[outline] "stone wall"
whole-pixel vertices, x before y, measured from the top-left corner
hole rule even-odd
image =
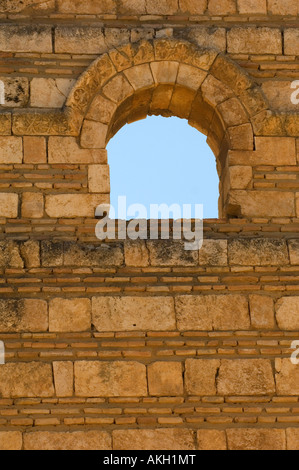
[[[298,190],[299,134],[298,106],[291,101],[292,83],[298,78],[298,2],[269,0],[163,0],[36,1],[0,1],[0,77],[6,94],[0,112],[0,340],[4,342],[6,363],[0,366],[0,449],[180,449],[184,450],[239,449],[298,449],[299,425],[299,366],[291,363],[292,342],[299,339],[299,194]],[[109,203],[110,179],[106,145],[122,126],[152,114],[182,117],[206,136],[216,158],[220,184],[219,219],[204,221],[204,244],[200,251],[185,251],[183,242],[171,240],[118,240],[112,237],[101,243],[95,236],[95,209],[99,203]]]

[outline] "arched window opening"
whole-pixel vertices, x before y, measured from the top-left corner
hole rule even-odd
[[[123,218],[119,205],[119,197],[126,196],[121,202],[128,208],[134,204],[140,204],[145,206],[148,220],[151,216],[151,205],[159,205],[164,204],[168,206],[179,205],[182,209],[184,204],[190,206],[192,219],[196,216],[195,209],[195,204],[203,204],[203,218],[218,218],[219,181],[214,154],[206,142],[206,137],[197,130],[189,125],[186,120],[174,117],[166,118],[159,116],[152,116],[144,120],[127,125],[120,129],[109,143],[107,148],[110,168],[111,192],[111,205],[115,210],[115,218]],[[176,210],[171,218],[181,218]],[[127,219],[134,218],[133,213],[127,213]],[[159,218],[165,218],[162,213]]]

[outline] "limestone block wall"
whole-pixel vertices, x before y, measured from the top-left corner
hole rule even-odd
[[[291,363],[292,343],[299,338],[299,193],[298,189],[299,133],[298,105],[294,100],[298,75],[298,1],[175,0],[19,1],[0,2],[0,101],[0,339],[5,345],[5,364],[0,364],[0,449],[187,449],[298,449],[299,427],[299,366]],[[214,153],[219,177],[219,219],[204,221],[204,244],[200,251],[185,251],[182,240],[121,240],[110,238],[101,243],[95,236],[95,210],[99,203],[109,203],[110,179],[106,145],[122,126],[152,114],[181,117],[205,135]]]

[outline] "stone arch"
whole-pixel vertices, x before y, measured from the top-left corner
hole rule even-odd
[[[227,155],[230,150],[254,151],[254,118],[262,112],[269,112],[267,103],[261,91],[240,67],[223,55],[211,49],[203,49],[188,42],[179,40],[158,39],[125,45],[99,57],[80,78],[68,98],[65,111],[69,116],[75,116],[80,130],[80,147],[88,149],[105,149],[108,142],[122,126],[150,115],[176,116],[188,120],[189,124],[196,128],[207,136],[207,141],[215,154],[220,182],[220,195],[219,208],[220,215],[238,215],[240,207],[231,208],[228,199],[230,187],[230,178]],[[248,181],[245,187],[250,187],[252,182]]]

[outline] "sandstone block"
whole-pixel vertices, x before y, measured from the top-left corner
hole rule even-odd
[[[12,193],[0,193],[0,217],[13,218],[17,218],[18,216],[18,194]]]
[[[197,435],[198,449],[206,451],[216,451],[214,450],[220,451],[227,450],[226,436],[225,431],[221,430],[202,429],[197,431]]]
[[[286,55],[297,55],[298,51],[299,43],[299,32],[297,28],[286,28],[284,31],[284,51]],[[297,7],[298,9],[298,4]]]
[[[172,396],[183,395],[184,391],[183,389],[183,385],[182,364],[179,362],[156,362],[148,365],[148,376],[149,394],[155,396]]]
[[[228,52],[235,54],[282,54],[282,37],[281,32],[278,28],[258,27],[234,27],[227,33],[228,47]]]
[[[274,308],[274,302],[272,298],[267,296],[259,295],[249,295],[250,303],[250,310],[251,324],[253,328],[258,329],[275,329]]]
[[[186,251],[183,242],[179,241],[169,241],[171,240],[164,241],[162,240],[156,241],[150,240],[152,241],[147,241],[147,247],[149,251],[150,255],[150,262],[151,266],[198,266],[198,251]]]
[[[13,77],[0,77],[0,80],[4,83],[5,97],[5,102],[1,105],[8,108],[21,108],[26,106],[28,102],[29,96],[29,85],[28,78],[22,77],[23,78]]]
[[[181,12],[184,13],[188,13],[193,16],[194,15],[203,15],[205,12],[207,8],[207,0],[195,0],[197,1],[191,0],[180,0],[179,4]]]
[[[211,47],[216,50],[226,52],[226,32],[225,28],[216,28],[198,27],[190,30],[188,34],[188,38],[197,43],[200,47],[207,48]]]
[[[178,72],[179,64],[178,62],[170,61],[161,61],[157,62],[152,62],[150,66],[151,66],[152,73],[155,81],[158,84],[174,84],[176,81],[177,76]]]
[[[22,432],[18,431],[1,431],[0,434],[0,450],[3,451],[12,451],[21,450],[22,448]]]
[[[76,81],[71,79],[57,78],[32,78],[30,85],[31,94],[30,92],[30,101],[31,107],[40,108],[62,108],[68,96],[71,89],[75,82]]]
[[[61,242],[54,242],[45,240],[41,242],[41,263],[43,267],[55,267],[62,266],[63,264],[63,243]]]
[[[124,245],[125,262],[126,266],[137,267],[147,267],[149,264],[149,253],[145,241],[141,240],[137,240],[135,241],[126,241]]]
[[[0,136],[0,163],[5,164],[22,163],[23,157],[23,150],[22,139],[21,137],[7,136]]]
[[[287,446],[287,450],[299,450],[299,429],[297,428],[289,428],[287,429],[286,430]]]
[[[226,266],[228,261],[227,254],[227,240],[204,239],[203,244],[199,252],[199,266]]]
[[[295,331],[299,329],[299,297],[293,296],[288,297],[283,297],[277,301],[275,306],[276,314],[276,318],[278,325],[281,330],[286,330],[290,331],[295,330]]]
[[[23,260],[20,255],[19,245],[15,242],[11,241],[0,241],[0,267],[3,268],[23,268],[24,264]]]
[[[176,324],[175,322],[174,303],[172,297],[127,297],[94,297],[92,300],[92,320],[93,324],[98,331],[165,331],[175,329]]]
[[[262,359],[241,359],[239,360],[222,360],[217,381],[217,392],[221,395],[249,395],[262,395],[273,394],[275,391],[275,386],[271,362],[270,360]]]
[[[288,263],[288,256],[287,245],[285,241],[280,239],[269,239],[257,238],[255,239],[237,239],[229,241],[228,246],[228,250],[229,264],[234,265],[249,266],[253,265],[258,266],[280,266]]]
[[[20,247],[20,252],[24,262],[26,268],[35,268],[40,267],[40,244],[38,241],[32,240],[28,240],[28,241],[21,244]]]
[[[57,397],[71,397],[73,394],[73,362],[54,362],[53,365],[54,379],[55,391]]]
[[[117,108],[116,104],[100,95],[97,95],[94,99],[90,107],[86,116],[87,119],[93,121],[98,121],[104,124],[109,124],[111,121]]]
[[[90,330],[91,326],[91,313],[90,300],[86,298],[67,299],[59,298],[55,298],[50,301],[49,306],[49,331],[54,332],[60,332],[64,331],[75,332]]]
[[[92,149],[105,149],[108,129],[108,126],[99,122],[85,120],[83,125],[80,142],[83,148]]]
[[[230,99],[218,105],[218,109],[220,113],[222,118],[227,126],[228,127],[241,125],[248,122],[248,117],[243,107],[240,102],[238,98],[230,98]]]
[[[135,66],[124,71],[124,73],[127,78],[129,82],[135,90],[139,90],[143,88],[148,88],[154,85],[153,77],[149,64],[143,64],[141,65]]]
[[[268,11],[274,15],[284,16],[288,16],[289,15],[294,16],[298,15],[299,10],[299,6],[297,0],[286,0],[283,2],[278,1],[280,0],[268,0]]]
[[[222,330],[228,330],[249,329],[250,323],[247,300],[244,296],[238,295],[209,295],[199,296],[185,295],[183,296],[177,296],[175,300],[175,308],[176,312],[178,329],[182,331],[192,331],[199,330],[203,331]]]
[[[38,137],[24,136],[23,140],[24,150],[24,163],[29,164],[42,164],[47,163],[46,138],[42,137]]]
[[[75,137],[49,137],[49,163],[53,164],[57,164],[61,163],[66,164],[76,164],[80,163],[85,164],[105,164],[107,161],[107,151],[103,149],[90,149],[80,148]]]
[[[120,0],[120,13],[122,14],[129,15],[127,14],[141,15],[146,14],[146,0]]]
[[[299,369],[298,365],[292,364],[290,356],[289,358],[282,359],[278,358],[275,362],[276,374],[275,378],[276,380],[276,387],[278,395],[287,396],[297,396],[299,393]]]
[[[229,128],[228,131],[230,142],[231,148],[237,150],[253,150],[253,133],[251,124],[248,123],[237,126]]]
[[[0,332],[45,332],[48,328],[48,318],[47,301],[36,299],[23,299],[19,300],[9,299],[0,299]]]
[[[52,53],[52,39],[51,26],[45,26],[25,24],[16,26],[16,25],[3,24],[0,33],[0,50],[4,52],[13,52],[15,53],[20,52]]]
[[[110,180],[109,165],[89,165],[88,170],[88,179],[89,191],[95,193],[110,193]]]
[[[233,189],[245,189],[251,186],[253,176],[252,167],[248,166],[233,166],[229,168],[230,182],[232,190]]]
[[[179,429],[166,428],[168,429],[159,428],[161,429],[136,429],[114,430],[112,434],[113,442],[113,449],[116,450],[194,450],[193,430],[181,428]]]
[[[93,194],[61,194],[57,195],[46,195],[46,212],[49,217],[58,218],[90,217],[94,217],[97,206],[103,204],[109,204],[109,195]]]
[[[262,165],[296,165],[296,142],[294,138],[288,137],[255,137],[256,154],[256,158],[251,160],[251,164]]]
[[[22,194],[22,204],[21,209],[22,217],[25,218],[42,218],[44,213],[44,199],[43,194],[35,192],[27,192]]]
[[[125,77],[121,75],[117,75],[117,76],[113,78],[103,87],[103,91],[107,98],[114,102],[114,103],[119,104],[124,101],[128,98],[133,95],[134,91],[133,88]]]
[[[173,15],[177,13],[178,9],[178,4],[177,0],[160,0],[158,4],[155,0],[147,0],[146,7],[147,5],[147,13],[151,15]]]
[[[291,100],[291,93],[296,90],[291,89],[292,80],[285,80],[281,81],[273,80],[274,81],[269,80],[262,84],[262,89],[272,107],[284,111],[294,111],[294,105]]]
[[[147,391],[146,368],[143,364],[135,362],[123,362],[117,361],[113,362],[97,361],[79,361],[75,363],[75,392],[78,397],[134,397],[147,396]]]
[[[18,362],[20,363],[6,363],[5,365],[1,365],[0,370],[0,395],[4,398],[16,398],[21,397],[25,398],[36,397],[52,397],[54,392],[52,373],[52,366],[49,364],[37,362],[32,362],[24,363]]]
[[[276,191],[261,191],[231,190],[230,194],[229,203],[235,207],[239,207],[241,214],[245,217],[293,217],[295,214],[294,193],[290,192]],[[299,206],[297,201],[297,211],[299,214]]]
[[[237,1],[239,13],[242,14],[254,15],[267,14],[267,1],[265,0],[239,0]]]
[[[186,390],[189,395],[208,396],[212,396],[216,394],[216,376],[218,372],[220,365],[220,360],[212,359],[187,359],[185,366],[185,386]]]
[[[295,240],[290,240],[288,241],[288,245],[290,257],[290,263],[293,265],[299,265],[299,240],[293,239]]]
[[[209,13],[212,15],[227,15],[236,13],[236,4],[235,0],[224,0],[220,2],[218,1],[220,0],[210,0],[208,1],[208,5]]]
[[[285,429],[262,429],[242,428],[237,429],[227,429],[228,449],[230,450],[234,450],[236,451],[241,450],[272,451],[285,450],[286,448]]]
[[[100,55],[106,51],[105,39],[101,28],[93,27],[88,27],[80,26],[82,27],[70,26],[58,26],[55,30],[55,53],[81,54],[95,54]]]
[[[24,434],[24,450],[76,450],[74,451],[83,450],[111,450],[111,438],[108,432],[95,430],[90,430],[86,431],[66,432],[53,432],[45,431],[29,432]]]
[[[183,64],[180,64],[179,70],[177,78],[177,83],[186,87],[194,90],[198,90],[201,85],[206,77],[208,72],[202,71],[196,67],[191,66]]]
[[[109,249],[104,245],[88,245],[69,242],[64,242],[64,265],[67,266],[94,267],[111,267],[115,266],[119,267],[122,266],[124,261],[123,248],[121,244],[111,244]]]

